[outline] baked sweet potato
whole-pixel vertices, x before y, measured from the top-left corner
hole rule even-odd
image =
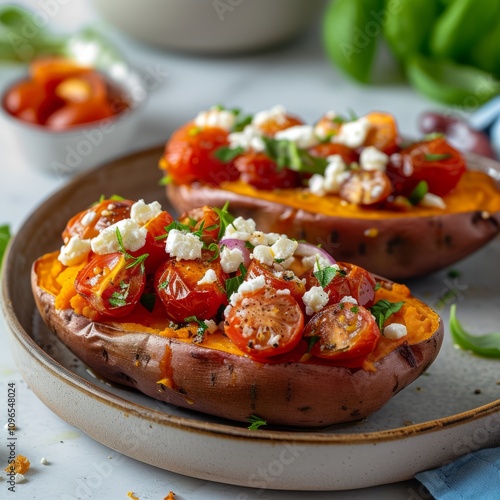
[[[275,426],[316,427],[363,419],[376,411],[424,371],[438,355],[444,333],[441,317],[411,295],[407,287],[379,278],[352,264],[336,263],[317,247],[253,230],[253,221],[234,219],[225,211],[205,207],[190,212],[174,223],[165,211],[138,215],[130,201],[105,200],[73,217],[64,231],[63,248],[38,258],[32,266],[32,289],[38,309],[45,322],[74,353],[96,373],[113,382],[132,387],[152,397],[185,408],[242,422],[257,417]],[[137,238],[130,237],[131,219],[147,231],[143,245],[137,250]],[[186,253],[187,242],[197,238],[202,244],[201,257]],[[78,253],[76,241],[83,233],[91,244]],[[243,257],[241,262],[228,259],[224,252]],[[265,262],[266,249],[272,249],[273,262]],[[185,238],[180,246],[173,244],[181,232]],[[155,254],[158,241],[163,245],[163,255]],[[221,300],[220,307],[212,308],[215,300]],[[144,289],[136,284],[144,278]],[[221,283],[219,265],[224,275]]]
[[[500,232],[500,168],[496,162],[471,155],[464,157],[441,137],[429,138],[408,146],[399,136],[393,118],[384,113],[371,113],[362,118],[367,127],[363,141],[353,144],[341,128],[357,122],[342,121],[339,117],[323,118],[313,127],[288,122],[278,113],[270,114],[263,123],[261,117],[246,127],[247,132],[234,132],[236,124],[218,123],[213,109],[210,120],[196,120],[184,126],[167,141],[159,166],[169,176],[165,194],[179,212],[206,204],[220,206],[229,201],[233,214],[253,218],[264,231],[282,232],[292,237],[320,244],[338,260],[351,262],[394,280],[403,280],[428,274],[450,265],[477,250]],[[217,129],[217,143],[205,139]],[[319,139],[318,134],[325,133],[325,127],[332,137]]]

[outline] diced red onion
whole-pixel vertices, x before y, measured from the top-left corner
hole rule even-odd
[[[336,260],[327,252],[323,249],[315,245],[308,243],[303,242],[299,242],[296,250],[294,256],[306,257],[310,256],[319,255],[329,262],[331,266],[332,265],[336,264]]]

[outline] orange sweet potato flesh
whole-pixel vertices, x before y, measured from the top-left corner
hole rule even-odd
[[[200,185],[168,185],[166,189],[169,200],[179,213],[207,204],[211,206],[223,206],[228,200],[231,214],[254,218],[261,231],[283,233],[291,237],[319,244],[339,261],[351,262],[393,280],[400,281],[428,274],[455,263],[483,246],[500,232],[500,190],[496,187],[493,179],[484,172],[466,171],[454,192],[446,197],[446,210],[416,207],[408,212],[392,212],[388,210],[368,209],[344,203],[338,196],[319,197],[301,189],[286,189],[270,191],[257,190],[240,181],[228,182],[217,188]]]
[[[271,425],[309,428],[359,420],[367,417],[382,407],[397,393],[418,377],[435,360],[443,340],[443,326],[440,317],[420,301],[412,297],[407,287],[384,281],[384,286],[377,291],[377,299],[404,300],[405,305],[392,320],[407,324],[408,336],[396,341],[382,338],[362,369],[352,369],[316,363],[313,359],[303,362],[270,364],[256,362],[245,356],[220,332],[208,335],[201,345],[190,341],[188,327],[172,331],[165,320],[154,316],[132,315],[120,323],[113,321],[93,321],[69,308],[59,309],[54,306],[56,302],[74,303],[73,292],[53,278],[58,268],[56,252],[37,259],[32,268],[32,288],[37,306],[45,322],[74,353],[95,372],[110,381],[132,387],[156,399],[182,407],[244,423],[252,415],[257,415]],[[140,316],[145,324],[137,322]]]

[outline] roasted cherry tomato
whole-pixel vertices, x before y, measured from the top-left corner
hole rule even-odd
[[[301,341],[304,322],[304,316],[300,307],[296,300],[289,294],[280,293],[269,286],[266,286],[253,292],[242,294],[237,302],[231,309],[225,321],[225,333],[234,342],[236,346],[256,360],[265,359],[292,351]]]
[[[215,127],[207,128],[198,128],[193,121],[186,124],[173,133],[165,148],[162,165],[175,183],[186,184],[196,181],[200,181],[212,185],[218,185],[222,182],[237,179],[238,173],[231,162],[225,164],[214,155],[215,151],[224,146],[228,146],[228,131]]]
[[[72,236],[76,235],[83,239],[91,239],[98,235],[101,230],[121,220],[130,218],[130,211],[131,207],[135,202],[131,200],[120,200],[106,199],[94,205],[72,217],[68,222],[62,234],[63,241],[67,243]]]
[[[389,176],[384,172],[376,170],[372,171],[360,170],[353,170],[347,180],[341,186],[339,195],[343,199],[349,202],[357,205],[370,206],[381,203],[387,199],[392,192],[393,188]]]
[[[263,153],[248,152],[240,155],[234,160],[234,165],[239,172],[241,180],[253,186],[258,189],[269,190],[284,188],[292,188],[300,185],[300,175],[295,171],[285,168],[279,168],[276,162]]]
[[[259,276],[264,276],[266,284],[277,290],[282,290],[286,289],[290,291],[291,295],[296,299],[299,304],[303,304],[302,297],[306,289],[304,282],[296,277],[293,272],[285,269],[278,265],[274,266],[268,266],[255,259],[253,259],[247,271],[247,279],[255,278]]]
[[[43,125],[56,130],[65,130],[74,126],[97,121],[114,116],[128,107],[128,103],[116,85],[103,74],[92,68],[80,65],[70,59],[59,57],[38,58],[30,64],[30,78],[17,83],[8,90],[3,100],[3,105],[8,112],[20,119],[34,124]]]
[[[404,196],[410,196],[417,185],[420,181],[425,181],[428,185],[429,192],[439,196],[445,196],[456,186],[466,169],[465,161],[461,153],[450,145],[443,136],[430,140],[416,143],[392,156],[388,166],[388,173],[395,188],[395,192]]]
[[[131,255],[137,257],[147,252],[148,257],[144,262],[147,275],[154,273],[160,264],[168,258],[165,249],[166,240],[165,236],[167,235],[165,228],[169,226],[173,220],[172,216],[167,211],[162,211],[155,217],[149,221],[144,226],[148,232],[145,245],[142,248],[135,252],[131,252]]]
[[[220,218],[216,211],[212,208],[208,206],[201,207],[201,212],[193,231],[201,231],[201,238],[207,245],[216,241],[218,237],[220,229]]]
[[[146,278],[142,259],[135,261],[126,257],[122,253],[116,252],[103,255],[94,255],[90,261],[79,272],[75,281],[75,288],[77,292],[88,300],[94,309],[104,316],[119,317],[126,315],[135,307],[141,296],[145,286]]]
[[[168,316],[176,322],[183,323],[187,317],[196,316],[199,320],[211,319],[215,317],[220,307],[227,303],[225,288],[226,273],[224,273],[218,260],[211,261],[199,259],[195,260],[177,260],[171,258],[160,265],[155,275],[154,281],[156,292],[165,306]],[[207,271],[213,271],[215,275],[215,282],[207,279],[205,283],[199,284],[206,277]]]
[[[400,142],[396,121],[393,115],[381,112],[371,112],[364,116],[370,124],[370,129],[365,140],[363,145],[364,147],[373,146],[379,150],[389,155],[395,152],[399,149],[399,140]]]
[[[329,156],[336,155],[340,155],[346,164],[346,165],[350,165],[351,163],[358,162],[359,157],[356,151],[344,145],[330,142],[325,142],[312,147],[309,149],[309,153],[314,156],[325,158]]]
[[[302,125],[303,121],[297,117],[287,114],[278,118],[272,117],[267,120],[263,122],[258,124],[258,129],[265,135],[269,136],[273,136],[278,132],[294,126]]]
[[[350,296],[357,300],[358,304],[368,308],[372,306],[374,302],[376,281],[372,274],[365,269],[351,263],[337,262],[340,268],[340,270],[329,283],[325,286],[324,290],[330,297],[328,305],[332,305],[339,302],[343,297]],[[306,285],[308,289],[314,286],[319,286],[319,282],[311,270],[305,275]]]
[[[364,307],[347,302],[342,302],[326,307],[314,315],[307,324],[303,334],[306,339],[316,340],[310,350],[311,355],[335,361],[359,359],[372,351],[377,344],[380,337],[380,331],[371,313]]]

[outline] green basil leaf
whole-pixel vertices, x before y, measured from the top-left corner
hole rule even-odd
[[[448,159],[452,157],[452,155],[448,153],[443,153],[445,154],[425,154],[424,157],[425,161],[430,162],[432,162],[444,160]]]
[[[439,17],[434,25],[430,40],[430,45],[432,53],[439,58],[448,58],[458,62],[472,44],[482,37],[493,25],[500,15],[500,3],[489,0],[453,0]]]
[[[474,335],[464,330],[461,324],[456,317],[456,304],[452,304],[450,310],[450,317],[449,322],[451,335],[455,343],[461,348],[482,356],[489,357],[500,358],[500,332],[490,333],[482,335]]]
[[[370,309],[371,313],[375,318],[380,330],[382,331],[385,321],[393,314],[399,311],[404,304],[404,302],[396,302],[394,303],[384,299],[375,303]]]
[[[338,272],[337,268],[330,266],[328,266],[313,273],[318,280],[323,289],[334,279]]]
[[[425,181],[420,181],[414,189],[412,193],[410,195],[408,199],[412,205],[417,205],[423,198],[428,192],[428,183]]]
[[[412,85],[423,94],[430,98],[444,103],[472,107],[483,103],[500,93],[500,82],[494,79],[491,74],[473,67],[454,63],[444,59],[431,59],[420,55],[416,55],[409,59],[406,65],[406,73]]]
[[[434,24],[439,14],[439,3],[435,0],[387,0],[385,11],[385,21],[383,27],[384,36],[391,50],[396,57],[403,61],[407,57],[417,53],[428,53],[428,41]]]
[[[377,41],[382,31],[381,25],[384,8],[384,0],[331,0],[325,11],[322,30],[323,42],[326,53],[333,63],[353,78],[360,82],[366,83],[370,81],[371,71],[377,46]]]
[[[10,227],[9,225],[1,225],[0,228],[0,270],[2,264],[4,255],[9,242],[11,238]]]
[[[239,146],[234,148],[231,148],[227,146],[223,146],[214,151],[214,156],[222,162],[224,163],[228,163],[241,154],[245,151],[243,147]]]

